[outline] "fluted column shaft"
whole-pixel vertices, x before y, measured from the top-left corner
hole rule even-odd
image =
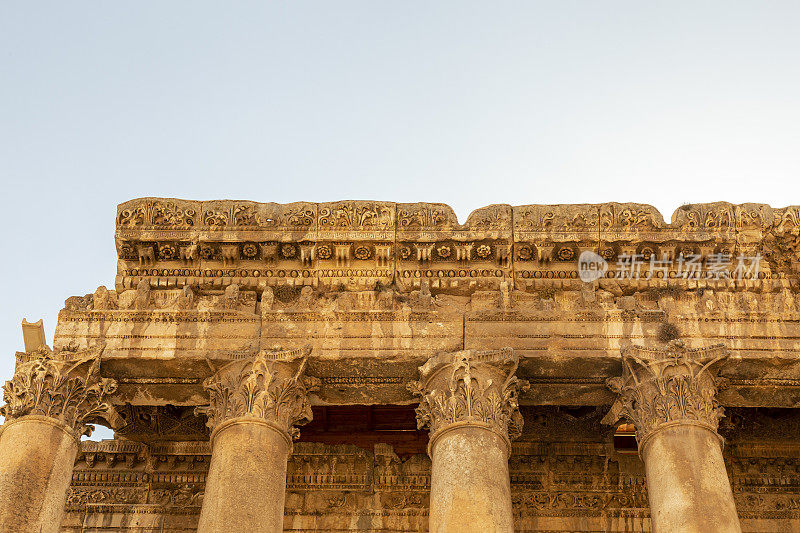
[[[724,412],[715,399],[719,379],[712,374],[715,368],[727,355],[723,347],[719,346],[701,350],[688,350],[679,342],[673,342],[663,349],[654,351],[634,346],[623,351],[623,377],[609,380],[609,386],[620,395],[605,420],[609,424],[623,418],[635,424],[640,455],[645,465],[652,529],[656,533],[699,533],[708,531],[738,533],[741,529],[722,454],[722,439],[717,432],[718,422]]]
[[[212,455],[198,528],[199,533],[243,532],[252,533],[273,533],[283,531],[283,521],[288,457],[292,448],[292,439],[297,433],[295,426],[310,421],[312,416],[307,394],[313,388],[312,379],[304,376],[305,356],[299,353],[262,354],[253,359],[229,363],[204,383],[211,396],[211,405],[206,410],[212,430]]]
[[[522,424],[516,397],[520,383],[514,375],[518,361],[509,349],[492,352],[466,351],[432,357],[420,370],[421,380],[411,385],[413,391],[422,397],[417,411],[419,427],[429,427],[431,431],[428,452],[432,461],[429,530],[436,533],[513,532],[513,521],[508,464],[511,437],[518,435]]]
[[[85,422],[101,417],[109,417],[113,410],[104,400],[107,395],[115,390],[116,382],[99,377],[99,358],[80,358],[69,361],[56,361],[44,350],[30,361],[18,365],[14,378],[4,385],[4,406],[1,413],[7,418],[0,432],[0,531],[14,533],[56,533],[61,530],[67,493],[70,485],[74,463],[79,449],[79,437],[90,429]]]

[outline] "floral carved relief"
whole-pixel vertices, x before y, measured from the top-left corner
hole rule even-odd
[[[269,353],[263,351],[253,358],[229,363],[203,382],[210,395],[210,406],[198,410],[208,415],[208,425],[212,430],[224,421],[236,418],[252,418],[268,421],[278,426],[293,438],[299,437],[299,430],[295,426],[310,422],[313,418],[308,393],[318,389],[318,379],[304,375],[307,359],[307,350],[297,350],[289,352]]]
[[[93,428],[88,423],[99,420],[115,422],[117,418],[116,410],[107,402],[109,395],[116,391],[117,385],[116,380],[100,377],[100,359],[99,355],[66,361],[52,359],[54,354],[43,348],[34,358],[19,364],[12,379],[6,382],[3,388],[5,405],[0,409],[0,413],[9,421],[28,415],[38,415],[55,419],[75,430],[79,435],[90,434]]]
[[[455,422],[476,422],[487,424],[499,433],[513,439],[520,435],[523,421],[518,408],[518,392],[527,390],[530,384],[517,378],[515,374],[519,361],[510,348],[501,350],[483,352],[472,350],[434,356],[420,368],[421,379],[408,385],[409,390],[421,398],[417,411],[417,423],[419,428],[429,428],[432,435]]]
[[[627,420],[635,425],[639,443],[664,424],[679,421],[697,423],[716,431],[724,412],[715,397],[718,388],[724,384],[722,379],[714,375],[718,365],[727,358],[728,354],[722,344],[703,349],[688,349],[682,341],[675,340],[666,345],[665,349],[655,350],[634,346],[622,350],[623,376],[607,379],[608,387],[619,396],[602,422],[613,425],[620,420]]]

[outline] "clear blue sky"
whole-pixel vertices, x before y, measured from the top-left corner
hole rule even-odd
[[[680,203],[721,200],[763,202],[778,206],[800,203],[800,2],[689,2],[241,2],[5,2],[0,13],[0,162],[5,218],[0,269],[5,289],[0,315],[0,382],[11,376],[14,351],[22,348],[20,320],[44,318],[50,343],[57,313],[66,297],[113,285],[115,262],[113,239],[115,204],[137,196],[172,196],[196,199],[237,198],[267,201],[374,199],[449,202],[463,220],[472,209],[491,203],[559,203],[631,201],[655,204],[667,219]]]

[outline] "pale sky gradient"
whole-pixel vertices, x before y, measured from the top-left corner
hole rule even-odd
[[[140,195],[200,199],[230,198],[275,201],[359,199],[444,202],[452,205],[462,221],[471,210],[492,203],[563,203],[631,201],[655,204],[667,220],[682,202],[763,202],[778,206],[800,203],[800,1],[608,2],[594,0],[539,2],[134,2],[4,2],[0,13],[0,172],[5,208],[0,269],[6,292],[0,311],[0,382],[11,377],[15,350],[22,349],[20,320],[44,318],[49,344],[65,297],[92,292],[100,283],[112,287],[116,265],[113,238],[115,204]]]

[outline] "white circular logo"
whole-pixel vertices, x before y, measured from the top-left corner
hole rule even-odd
[[[604,276],[608,269],[608,265],[605,259],[593,251],[586,250],[581,253],[578,260],[578,272],[581,280],[588,283],[599,279]]]

